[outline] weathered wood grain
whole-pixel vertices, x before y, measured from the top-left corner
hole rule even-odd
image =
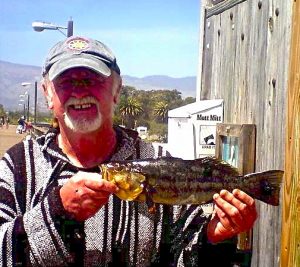
[[[223,151],[222,146],[224,137],[236,137],[238,141],[238,147],[237,166],[239,173],[243,175],[254,172],[255,170],[254,166],[255,150],[255,142],[256,128],[254,124],[241,124],[243,125],[235,124],[217,124],[216,149],[215,157],[222,159]],[[238,235],[238,239],[237,248],[243,253],[251,254],[252,245],[252,230],[242,233]]]
[[[256,144],[255,171],[260,171],[272,169],[284,169],[286,125],[288,73],[290,47],[292,10],[293,0],[263,0],[231,1],[227,0],[214,6],[210,5],[207,9],[210,10],[222,7],[221,13],[210,16],[208,14],[205,22],[210,21],[210,29],[205,28],[205,38],[210,44],[210,50],[203,50],[202,77],[200,92],[200,99],[224,99],[224,123],[249,124],[255,124],[257,132]],[[253,231],[253,242],[252,267],[279,267],[281,230],[281,207],[274,207],[261,203],[257,203],[257,208],[260,214]]]
[[[291,45],[291,58],[289,71],[288,96],[287,130],[286,143],[285,179],[282,220],[282,233],[281,256],[280,267],[289,267],[300,266],[300,184],[300,104],[300,51],[299,47],[300,41],[300,2],[295,0],[293,8],[293,23]]]
[[[212,7],[208,9],[206,16],[208,18],[212,16],[217,15],[223,12],[224,11],[229,9],[236,5],[241,3],[247,0],[232,0],[222,1],[218,0],[220,1],[213,1],[213,5]]]
[[[213,6],[219,4],[221,2],[226,1],[228,0],[205,0],[207,1],[206,5],[209,6]]]

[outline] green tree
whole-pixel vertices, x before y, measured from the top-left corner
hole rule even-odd
[[[143,109],[140,103],[137,99],[132,97],[128,97],[126,100],[121,102],[119,108],[120,113],[123,119],[122,124],[132,129],[136,127],[136,119],[143,111]]]
[[[119,102],[115,110],[114,119],[114,123],[119,125],[121,124],[130,128],[136,128],[136,126],[146,126],[148,129],[150,134],[160,139],[167,139],[167,114],[169,110],[176,108],[195,102],[195,98],[189,97],[182,99],[181,91],[173,90],[138,90],[131,86],[123,86],[121,92]]]
[[[3,106],[4,105],[0,104],[0,116],[4,116],[5,115],[5,111]]]
[[[183,101],[183,103],[181,104],[185,105],[190,104],[196,102],[196,98],[192,97],[186,97]]]
[[[151,121],[150,123],[149,136],[149,140],[153,142],[154,141],[163,142],[167,142],[167,138],[168,128],[167,124],[163,123],[160,123],[155,121]]]
[[[181,92],[180,92],[176,90],[155,90],[157,91],[153,91],[153,101],[154,99],[155,103],[160,102],[164,102],[168,103],[170,109],[176,108],[182,105],[183,100],[182,99]]]
[[[165,123],[167,122],[169,107],[168,103],[167,103],[163,101],[159,101],[161,102],[157,102],[154,107],[154,114],[161,122]]]

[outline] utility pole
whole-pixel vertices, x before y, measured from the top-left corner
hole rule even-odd
[[[37,109],[37,81],[35,81],[35,87],[34,102],[34,124],[36,124]]]
[[[73,23],[72,16],[68,22],[67,33],[67,37],[73,36]]]

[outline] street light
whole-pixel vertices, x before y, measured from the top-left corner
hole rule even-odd
[[[29,122],[29,116],[30,100],[30,95],[28,91],[28,90],[23,94],[25,95],[20,95],[20,97],[24,97],[24,99],[26,95],[27,97],[27,115],[26,117]],[[21,83],[22,86],[26,88],[27,86],[31,85],[31,83],[25,82]]]
[[[23,106],[23,114],[25,118],[25,103],[19,103],[19,106]],[[19,101],[25,101],[23,100],[19,99],[21,100]]]
[[[22,94],[18,96],[21,97],[25,98],[26,95],[27,99],[27,116],[26,116],[25,111],[25,102],[24,105],[24,117],[25,115],[28,121],[29,121],[29,110],[30,96],[27,90],[24,94],[23,96]],[[18,100],[22,102],[26,100],[24,99],[20,99]]]
[[[35,84],[34,89],[35,93],[34,91],[34,124],[36,124],[37,110],[37,81],[35,81],[34,84]],[[32,85],[32,83],[28,82],[22,82],[21,85],[26,88],[28,86]],[[29,120],[29,93],[28,95],[28,103],[27,108],[28,118]],[[25,94],[28,93],[27,90]]]
[[[20,84],[24,87],[32,84],[29,82],[23,82]]]
[[[57,30],[61,32],[64,35],[68,37],[72,36],[73,34],[73,21],[71,17],[70,19],[68,22],[68,23],[67,27],[61,26],[51,23],[39,21],[36,21],[32,23],[32,26],[35,31],[40,32],[44,30]],[[67,36],[62,30],[62,29],[67,30]]]

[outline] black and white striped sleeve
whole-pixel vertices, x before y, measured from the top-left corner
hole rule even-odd
[[[27,153],[26,145],[22,144],[17,147],[15,147],[8,151],[0,161],[0,245],[1,249],[0,256],[0,266],[64,266],[73,261],[73,259],[64,242],[61,233],[59,233],[54,220],[51,215],[51,206],[55,197],[49,194],[40,201],[33,205],[33,196],[36,193],[33,186],[31,189],[28,174],[26,170],[26,164],[31,164],[29,159],[25,159],[22,155]],[[23,158],[26,162],[22,164],[18,164]]]

